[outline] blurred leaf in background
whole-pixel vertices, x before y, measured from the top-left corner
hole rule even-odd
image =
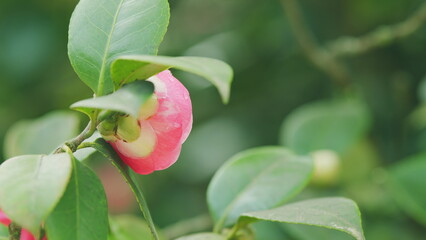
[[[423,105],[424,91],[420,84],[425,77],[426,28],[425,23],[411,35],[361,54],[342,57],[339,62],[347,67],[351,78],[352,90],[341,90],[330,81],[330,77],[310,62],[303,52],[280,2],[276,0],[184,0],[171,0],[171,22],[159,54],[172,56],[189,55],[218,58],[230,63],[236,72],[229,106],[223,106],[214,88],[204,81],[191,81],[198,76],[173,71],[190,90],[194,112],[194,131],[183,146],[183,152],[177,163],[171,169],[139,178],[147,194],[154,218],[161,227],[208,212],[205,197],[206,186],[214,172],[232,155],[250,147],[279,144],[281,124],[298,108],[317,101],[330,101],[345,98],[348,94],[364,101],[369,120],[362,120],[359,128],[341,158],[340,176],[334,184],[319,187],[312,185],[299,198],[338,195],[351,198],[358,202],[363,216],[366,238],[378,240],[421,240],[426,233],[421,221],[424,217],[418,209],[413,216],[400,198],[393,199],[394,193],[388,188],[390,179],[396,179],[398,184],[410,184],[409,201],[421,201],[421,190],[414,190],[426,184],[421,174],[404,166],[412,165],[409,156],[415,156],[426,149],[426,125],[415,128],[408,120],[412,113]],[[2,145],[6,130],[20,120],[39,117],[54,109],[67,109],[73,102],[91,97],[90,89],[78,80],[69,63],[66,48],[69,17],[78,0],[1,0],[0,5],[0,133],[0,141]],[[423,5],[425,0],[332,0],[322,1],[304,0],[299,2],[307,24],[320,45],[325,45],[344,36],[362,36],[385,25],[396,24],[406,19]],[[275,233],[276,239],[303,237],[288,227],[279,227],[270,233]],[[345,129],[356,130],[349,122]],[[426,117],[420,117],[420,122],[426,122]],[[347,110],[350,116],[355,112]],[[189,204],[193,208],[185,210]],[[0,150],[2,157],[6,153]]]
[[[410,157],[392,167],[390,173],[392,194],[397,201],[406,212],[420,223],[426,226],[426,187],[424,175],[426,171],[426,154],[423,153],[418,155]]]
[[[5,154],[5,158],[9,158],[20,155],[35,154],[48,154],[52,152],[66,141],[76,136],[79,132],[80,120],[75,112],[59,111],[56,112],[52,112],[36,120],[23,120],[16,123],[9,129],[5,138],[5,144],[4,148]]]

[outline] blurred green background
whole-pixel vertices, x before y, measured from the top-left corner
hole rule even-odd
[[[330,76],[314,66],[303,53],[279,0],[170,0],[171,20],[168,32],[160,50],[160,55],[193,55],[217,58],[226,61],[234,68],[235,74],[230,104],[222,105],[217,91],[206,82],[192,75],[174,71],[191,92],[194,111],[194,127],[178,162],[167,170],[141,177],[141,183],[147,194],[154,219],[161,228],[181,220],[207,214],[205,195],[207,185],[216,170],[230,157],[242,150],[257,146],[281,144],[280,131],[282,123],[291,112],[304,104],[326,99],[338,99],[349,96],[361,99],[366,105],[371,123],[365,133],[341,157],[342,164],[338,179],[326,184],[312,184],[298,198],[321,196],[344,196],[354,199],[360,206],[363,217],[366,238],[378,240],[423,239],[426,234],[426,180],[417,166],[405,171],[394,168],[412,156],[426,151],[426,115],[422,107],[426,97],[426,84],[422,83],[426,73],[426,23],[409,36],[362,54],[337,59],[347,69],[350,76],[350,86],[343,90],[334,84]],[[67,58],[67,35],[69,19],[78,0],[1,0],[0,8],[0,145],[7,129],[19,120],[39,117],[54,109],[67,109],[71,103],[91,96],[90,89],[81,82],[73,71]],[[347,35],[361,36],[382,26],[404,21],[424,4],[425,0],[327,0],[323,1],[301,0],[300,4],[309,27],[321,45]],[[311,239],[296,227],[260,224],[257,228],[259,240],[288,239]],[[135,210],[129,202],[127,192],[119,193],[124,185],[109,183],[111,195],[121,196],[110,202],[114,212],[131,212]],[[392,171],[404,176],[415,193],[401,194],[405,185],[395,191],[389,176]],[[113,178],[114,172],[101,165],[98,170],[105,182]],[[424,164],[425,155],[416,158]],[[344,239],[330,236],[323,239]]]

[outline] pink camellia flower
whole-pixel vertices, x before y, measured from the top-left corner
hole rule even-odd
[[[123,139],[119,139],[109,142],[124,162],[136,172],[140,174],[148,174],[158,170],[162,170],[167,168],[177,161],[182,145],[190,133],[192,126],[192,110],[191,101],[187,89],[172,75],[170,71],[166,70],[148,79],[153,83],[155,88],[153,96],[142,106],[140,114],[137,120],[140,130],[140,134],[136,140],[131,141],[127,141]],[[118,131],[120,131],[120,122],[118,126]],[[131,116],[127,119],[131,121]]]
[[[35,240],[35,237],[28,231],[26,229],[22,229],[21,231],[20,240]],[[0,224],[2,224],[6,226],[10,226],[8,225],[12,222],[11,221],[0,209]],[[46,236],[45,238],[44,236],[43,240],[47,240]]]

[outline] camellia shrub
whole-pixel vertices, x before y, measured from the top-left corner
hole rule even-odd
[[[33,122],[28,122],[12,127],[6,139],[8,159],[0,167],[0,239],[98,240],[165,239],[156,227],[143,194],[135,178],[136,174],[147,174],[167,168],[177,161],[183,144],[190,135],[193,120],[190,95],[182,84],[168,69],[174,68],[202,76],[217,88],[224,103],[228,102],[233,74],[231,67],[222,61],[200,57],[179,57],[155,56],[167,28],[169,20],[169,8],[167,0],[81,0],[77,6],[70,21],[68,50],[69,58],[75,71],[84,83],[93,90],[93,98],[79,101],[71,105],[71,109],[84,113],[88,118],[87,127],[74,137],[77,121],[72,113],[55,112]],[[283,127],[284,144],[289,148],[278,146],[259,147],[237,154],[219,169],[208,186],[207,201],[214,226],[210,232],[179,236],[179,240],[196,240],[255,239],[255,234],[251,229],[251,224],[259,221],[309,225],[337,230],[359,240],[364,239],[359,210],[356,204],[351,200],[339,197],[316,198],[285,204],[306,186],[314,174],[314,164],[321,170],[314,175],[326,183],[333,178],[322,175],[335,171],[334,160],[321,160],[331,154],[320,154],[319,166],[308,154],[316,149],[305,149],[294,136],[303,135],[303,131],[293,126],[291,119]],[[122,221],[109,217],[106,197],[103,186],[97,176],[86,164],[94,152],[100,153],[105,161],[110,161],[123,176],[133,192],[146,221],[130,218]],[[348,116],[336,110],[337,117]],[[360,125],[354,125],[354,129],[363,128],[362,120]],[[131,230],[138,234],[122,234]]]

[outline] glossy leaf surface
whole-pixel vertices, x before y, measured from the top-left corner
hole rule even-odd
[[[81,0],[78,4],[71,18],[69,32],[69,40],[68,49],[69,57],[74,68],[81,79],[99,96],[109,93],[113,91],[113,83],[110,74],[110,66],[113,60],[119,56],[125,54],[156,54],[158,48],[166,31],[169,19],[169,8],[167,0]]]
[[[117,91],[111,94],[105,96],[83,100],[75,103],[71,107],[71,108],[85,113],[90,116],[95,109],[115,111],[130,115],[138,119],[139,112],[141,107],[145,102],[152,94],[154,90],[154,87],[152,83],[147,81],[137,81],[125,86]]]
[[[247,213],[243,214],[239,221],[242,224],[260,220],[278,222],[309,225],[332,229],[348,233],[358,240],[365,240],[362,229],[360,213],[358,207],[354,201],[344,198],[332,197],[330,198],[322,198],[307,200],[286,205],[278,208],[262,211]]]
[[[129,186],[134,194],[138,203],[140,209],[143,214],[153,236],[155,235],[158,236],[155,227],[154,223],[151,216],[144,196],[140,188],[136,183],[134,179],[134,172],[131,171],[128,166],[124,164],[119,156],[111,146],[111,145],[101,138],[98,138],[95,142],[91,143],[92,148],[96,149],[98,151],[106,158],[111,161],[111,163],[115,166],[126,181]]]
[[[283,229],[292,236],[296,239],[305,240],[313,240],[311,239],[320,240],[328,240],[332,239],[345,240],[353,240],[354,238],[350,235],[344,232],[321,227],[313,226],[298,224],[281,224]]]
[[[62,196],[69,181],[72,170],[71,159],[68,154],[58,154],[46,156],[38,155],[28,155],[16,157],[8,160],[0,166],[0,207],[8,217],[23,227],[31,231],[34,235],[38,236],[40,227],[42,223],[52,211]]]
[[[106,240],[109,228],[108,219],[108,209],[106,197],[102,184],[94,172],[76,159],[73,159],[73,172],[65,193],[56,207],[46,221],[46,226],[49,240],[83,240],[87,239],[96,240]]]
[[[240,215],[245,212],[269,209],[279,205],[294,196],[304,188],[310,178],[313,170],[312,162],[310,158],[302,156],[298,156],[281,147],[261,147],[242,152],[235,156],[219,169],[213,178],[208,188],[208,203],[210,211],[216,224],[215,231],[219,231],[222,227],[235,223]]]
[[[138,55],[132,56],[122,56],[115,60],[112,66],[112,77],[116,86],[117,87],[137,79],[146,79],[162,71],[170,68],[174,68],[196,74],[203,77],[211,82],[218,90],[224,102],[228,102],[230,93],[230,89],[233,76],[232,68],[227,64],[221,61],[214,59],[199,57],[172,57],[160,56]]]

